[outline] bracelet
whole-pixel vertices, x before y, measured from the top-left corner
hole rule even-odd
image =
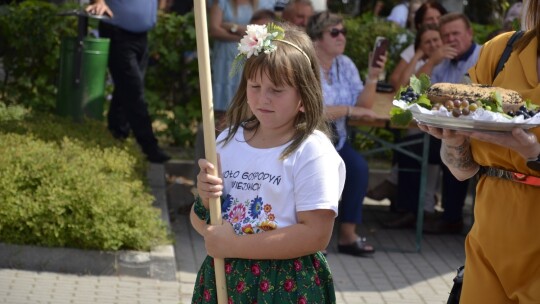
[[[207,221],[210,217],[209,211],[203,204],[201,199],[199,195],[197,195],[194,202],[194,209],[193,207],[194,212],[200,220],[205,221]]]
[[[369,79],[369,77],[366,81],[366,84],[374,84],[378,83],[378,79]]]
[[[351,115],[351,107],[349,106],[348,105],[347,110],[346,116],[348,119]]]

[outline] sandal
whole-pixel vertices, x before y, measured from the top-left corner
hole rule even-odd
[[[338,252],[345,254],[347,254],[360,257],[369,255],[374,254],[375,250],[372,245],[367,244],[366,242],[366,238],[359,237],[356,242],[346,245],[339,245],[338,243]]]

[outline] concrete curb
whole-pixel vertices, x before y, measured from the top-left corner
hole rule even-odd
[[[166,281],[176,281],[176,265],[173,245],[156,246],[150,252],[128,251],[98,251],[67,248],[51,248],[35,246],[5,244],[0,242],[0,268],[11,268],[23,270],[54,272],[84,275],[94,275],[127,276],[150,278]],[[164,165],[156,164],[150,164],[147,173],[149,185],[155,198],[154,206],[161,209],[161,217],[170,230],[170,223],[167,204],[165,174]]]

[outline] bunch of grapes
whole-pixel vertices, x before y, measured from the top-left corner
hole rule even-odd
[[[522,115],[525,120],[534,116],[539,112],[538,108],[535,110],[531,110],[527,109],[523,104],[518,110],[514,112],[512,111],[507,112],[506,114],[512,117],[518,116]]]
[[[477,110],[479,106],[477,103],[471,103],[470,104],[468,100],[447,100],[444,105],[444,106],[447,110],[452,112],[453,117],[458,117],[462,115],[468,116],[471,112],[473,112]],[[439,103],[437,103],[433,105],[432,110],[436,110],[435,111],[439,110],[442,105]]]
[[[420,94],[414,92],[413,88],[409,86],[408,86],[405,91],[401,93],[400,100],[404,101],[407,103],[411,103],[417,100],[420,96]]]

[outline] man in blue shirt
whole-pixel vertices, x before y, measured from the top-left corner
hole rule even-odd
[[[157,17],[157,0],[106,0],[96,0],[85,9],[88,13],[96,15],[109,15],[111,19],[105,19],[99,23],[99,32],[101,37],[110,38],[109,60],[108,65],[110,73],[114,83],[114,89],[108,115],[108,127],[113,136],[119,139],[126,139],[131,131],[150,162],[161,163],[168,161],[170,157],[159,147],[152,129],[152,124],[144,97],[144,73],[148,59],[147,32],[154,27]]]
[[[418,72],[418,74],[425,73],[431,76],[431,83],[447,82],[450,83],[463,83],[463,78],[469,68],[475,64],[479,55],[481,47],[473,41],[473,31],[469,19],[464,15],[460,13],[451,13],[441,17],[439,26],[442,40],[445,46],[449,46],[451,50],[444,48],[439,49],[437,53],[431,56],[424,66]]]

